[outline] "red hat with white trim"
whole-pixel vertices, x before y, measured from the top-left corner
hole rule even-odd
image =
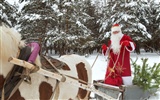
[[[121,26],[118,24],[114,24],[111,28],[111,33],[113,33],[115,31],[120,31],[121,33]]]

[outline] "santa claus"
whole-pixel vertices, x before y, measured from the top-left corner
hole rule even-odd
[[[112,85],[119,86],[123,84],[126,85],[132,85],[131,69],[130,64],[130,52],[134,51],[135,49],[135,44],[131,38],[129,36],[122,33],[121,28],[119,24],[114,24],[111,28],[111,34],[110,41],[108,43],[107,47],[103,45],[102,51],[104,55],[106,55],[104,51],[109,51],[107,52],[108,58],[108,63],[106,72],[105,76],[104,83]]]

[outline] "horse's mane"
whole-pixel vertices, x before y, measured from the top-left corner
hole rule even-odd
[[[16,57],[18,52],[18,46],[21,39],[21,34],[17,32],[13,29],[9,27],[3,23],[2,24],[0,27],[0,61],[1,59],[4,63],[4,61],[8,61],[8,58],[12,56],[12,57]]]

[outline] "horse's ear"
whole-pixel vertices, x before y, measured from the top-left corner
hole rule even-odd
[[[21,40],[19,43],[19,48],[21,49],[25,47],[26,45],[25,40]]]

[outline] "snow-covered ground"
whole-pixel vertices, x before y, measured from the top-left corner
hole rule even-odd
[[[92,67],[92,76],[93,80],[105,79],[104,78],[107,64],[106,58],[105,60],[105,57],[100,54],[99,55],[95,53],[95,54],[90,55],[87,57],[85,57]],[[160,55],[159,55],[156,53],[142,53],[139,55],[138,55],[135,53],[131,53],[131,58],[134,62],[138,57],[137,64],[142,64],[142,62],[141,58],[148,58],[148,63],[151,67],[154,63],[160,63]],[[151,100],[160,100],[160,90],[155,94],[157,95],[153,95],[148,99]],[[93,64],[94,62],[94,66]]]

